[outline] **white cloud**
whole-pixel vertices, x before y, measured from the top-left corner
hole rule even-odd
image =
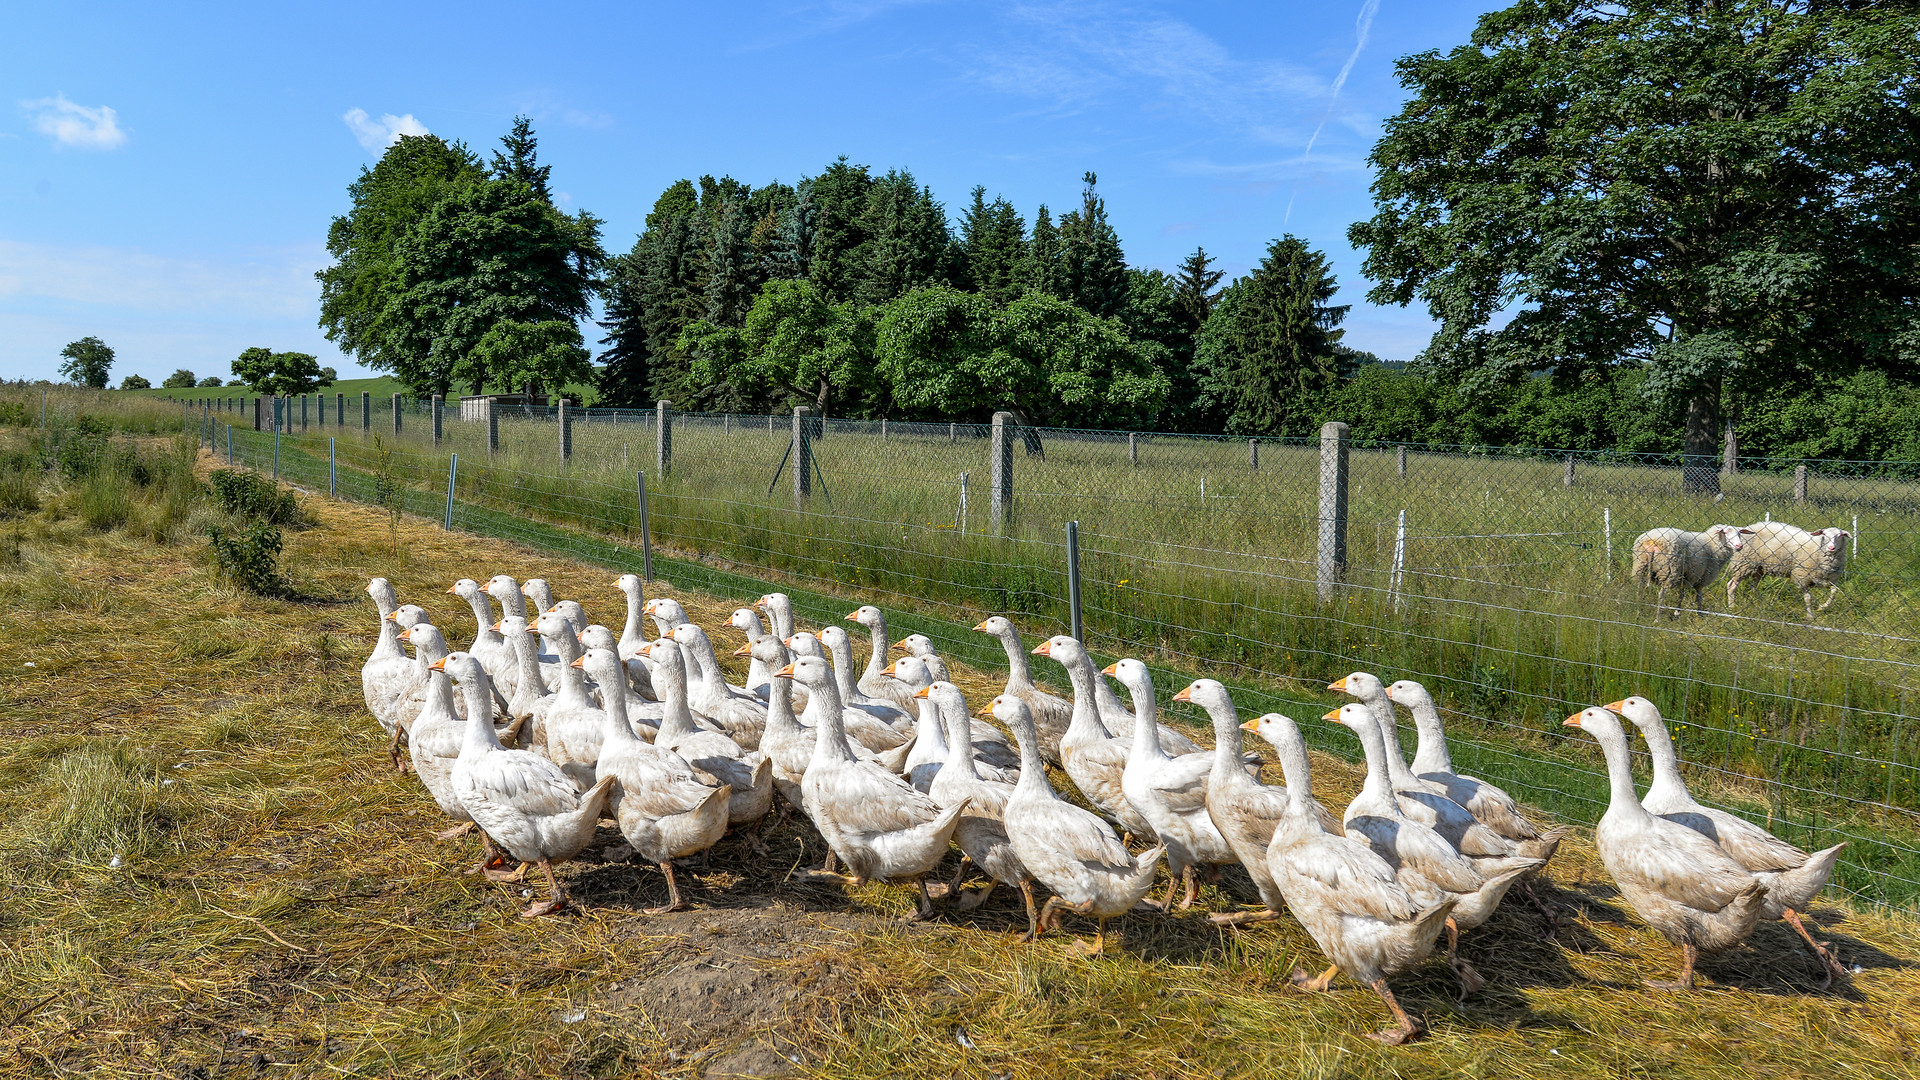
[[[103,105],[93,109],[67,100],[62,92],[53,97],[20,102],[22,109],[27,112],[36,130],[51,137],[60,145],[91,149],[113,149],[125,143],[128,137],[118,124],[116,110]]]
[[[427,128],[410,113],[399,116],[388,113],[375,120],[364,110],[356,107],[343,114],[343,120],[366,151],[377,153],[396,142],[401,135],[418,136],[430,134]]]

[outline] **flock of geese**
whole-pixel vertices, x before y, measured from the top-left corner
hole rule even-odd
[[[1325,715],[1357,736],[1368,766],[1362,791],[1338,817],[1314,799],[1307,752],[1295,721],[1275,712],[1242,723],[1224,685],[1201,678],[1173,696],[1208,712],[1216,741],[1208,750],[1161,723],[1147,665],[1129,658],[1098,671],[1079,640],[1055,635],[1030,652],[1062,665],[1073,690],[1070,701],[1039,688],[1017,629],[1001,615],[975,626],[1005,646],[1007,687],[975,715],[924,635],[890,643],[885,614],[869,604],[845,616],[871,634],[871,651],[858,678],[848,629],[796,630],[789,597],[775,592],[733,612],[728,625],[746,635],[747,685],[728,684],[708,634],[671,598],[644,599],[639,577],[620,577],[628,612],[619,636],[538,580],[497,576],[484,585],[465,578],[447,590],[471,606],[478,633],[463,652],[380,577],[367,586],[381,613],[379,641],[362,671],[366,706],[390,734],[389,760],[413,771],[455,825],[442,840],[478,827],[486,877],[514,881],[537,865],[551,890],[521,915],[548,915],[568,903],[552,866],[585,850],[603,817],[614,820],[628,847],[665,873],[669,911],[684,907],[673,866],[736,830],[760,853],[759,825],[770,812],[804,814],[831,850],[818,876],[851,884],[878,881],[915,884],[921,919],[937,910],[926,879],[957,845],[963,858],[943,897],[961,911],[979,906],[999,883],[1021,890],[1033,940],[1071,912],[1097,920],[1096,938],[1075,945],[1098,953],[1108,919],[1145,907],[1165,912],[1194,904],[1198,875],[1237,861],[1253,880],[1264,908],[1211,914],[1217,924],[1238,925],[1293,914],[1332,963],[1323,975],[1294,974],[1302,989],[1324,990],[1339,971],[1371,986],[1396,1020],[1373,1038],[1398,1045],[1422,1030],[1396,1001],[1386,980],[1428,958],[1441,938],[1464,997],[1484,981],[1457,951],[1458,934],[1483,924],[1514,887],[1554,919],[1531,885],[1568,829],[1538,829],[1500,787],[1454,771],[1437,705],[1422,685],[1355,672],[1329,686],[1356,699]],[[1611,778],[1611,802],[1595,833],[1601,857],[1634,911],[1683,950],[1679,981],[1652,985],[1690,989],[1697,955],[1741,942],[1760,920],[1787,920],[1820,958],[1825,987],[1842,968],[1798,916],[1829,878],[1842,845],[1808,855],[1744,819],[1697,804],[1688,793],[1663,719],[1652,702],[1633,696],[1567,719],[1599,741]],[[1653,785],[1638,798],[1622,715],[1641,731],[1653,760]],[[1243,753],[1242,731],[1255,733],[1276,750],[1285,786],[1261,784],[1259,755]],[[1395,705],[1411,713],[1419,743],[1411,765],[1401,751]],[[1069,777],[1092,811],[1061,798],[1048,779],[1049,765]],[[1163,856],[1172,874],[1164,896],[1147,898]],[[961,888],[970,866],[987,878],[985,891]],[[1129,690],[1129,709],[1102,675]],[[1051,894],[1036,908],[1035,883]]]

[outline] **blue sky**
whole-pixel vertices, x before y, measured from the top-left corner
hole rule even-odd
[[[432,132],[489,153],[516,113],[531,114],[560,197],[605,219],[608,247],[626,250],[659,192],[676,178],[728,174],[753,184],[814,174],[839,154],[876,168],[907,167],[957,215],[975,183],[1012,200],[1030,222],[1036,205],[1075,206],[1082,172],[1095,170],[1131,264],[1168,269],[1201,244],[1235,275],[1257,262],[1270,239],[1290,230],[1329,252],[1341,280],[1350,343],[1389,358],[1411,358],[1432,329],[1422,310],[1370,308],[1345,227],[1371,213],[1365,154],[1405,96],[1392,75],[1395,57],[1464,42],[1481,5],[1373,0],[1262,4],[956,3],[843,0],[819,3],[525,5],[17,5],[0,45],[0,378],[52,376],[64,343],[94,333],[118,350],[114,379],[136,372],[158,381],[177,367],[225,375],[231,358],[250,345],[315,352],[346,375],[365,374],[318,331],[315,270],[326,264],[325,227],[346,206],[346,187],[396,130]]]

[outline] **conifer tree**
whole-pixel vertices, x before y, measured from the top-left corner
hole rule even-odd
[[[1097,176],[1090,171],[1083,175],[1083,199],[1081,207],[1061,219],[1060,236],[1069,299],[1097,317],[1114,317],[1122,312],[1126,304],[1129,288],[1127,269],[1117,236],[1107,217],[1104,199],[1096,192]]]
[[[1201,333],[1194,362],[1200,409],[1214,414],[1230,434],[1302,435],[1312,421],[1315,400],[1337,384],[1340,362],[1334,351],[1344,333],[1337,328],[1350,308],[1328,304],[1338,285],[1323,255],[1290,234],[1272,242],[1261,264],[1226,290]]]
[[[1031,239],[1028,245],[1020,276],[1021,292],[1036,292],[1062,299],[1068,298],[1069,290],[1061,248],[1060,235],[1053,222],[1046,205],[1042,204],[1038,209]]]
[[[550,181],[551,165],[544,166],[537,164],[537,142],[528,117],[521,115],[515,117],[513,129],[500,140],[507,153],[493,152],[491,172],[495,178],[516,180],[528,185],[541,201],[552,204]]]
[[[1219,283],[1224,276],[1224,271],[1212,269],[1213,258],[1200,246],[1181,263],[1173,285],[1175,302],[1190,334],[1197,334],[1207,321],[1217,297]]]

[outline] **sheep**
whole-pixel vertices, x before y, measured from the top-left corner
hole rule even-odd
[[[1657,584],[1656,619],[1663,609],[1665,592],[1670,588],[1680,590],[1684,601],[1684,589],[1694,590],[1696,610],[1704,611],[1702,591],[1742,546],[1742,531],[1738,526],[1715,524],[1700,532],[1690,532],[1671,527],[1655,528],[1640,535],[1634,543],[1632,575],[1640,584]],[[1671,615],[1677,619],[1681,609],[1677,603]]]
[[[1822,585],[1830,587],[1829,595],[1817,610],[1826,611],[1833,601],[1845,572],[1848,548],[1844,541],[1852,535],[1847,530],[1831,527],[1811,532],[1780,522],[1760,522],[1740,531],[1745,542],[1732,561],[1727,589],[1728,609],[1733,611],[1735,590],[1741,582],[1772,576],[1788,577],[1802,593],[1809,621],[1816,611],[1811,599],[1811,588]]]

